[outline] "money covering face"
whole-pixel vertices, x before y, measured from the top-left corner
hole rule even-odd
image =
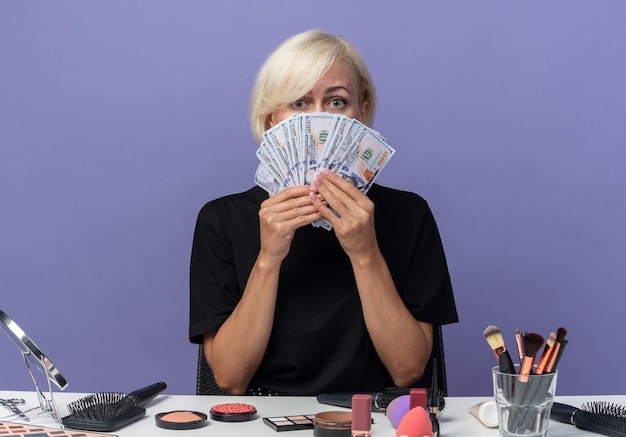
[[[367,192],[377,176],[395,151],[380,134],[364,124],[370,102],[361,102],[356,75],[351,66],[345,61],[338,61],[322,76],[311,90],[300,98],[274,111],[270,117],[270,128],[263,133],[263,139],[256,153],[260,163],[255,176],[255,183],[272,195],[290,186],[310,185],[317,174],[326,169],[333,171],[352,183],[363,193]],[[321,219],[311,224],[329,230],[333,227],[327,220]]]
[[[263,134],[264,139],[259,146],[256,154],[260,162],[255,175],[255,183],[272,195],[288,187],[300,185],[310,185],[317,174],[326,169],[334,172],[349,181],[363,193],[367,192],[380,172],[395,152],[382,135],[357,120],[343,115],[324,112],[294,114],[269,129]],[[330,229],[330,224],[325,218],[312,224]]]

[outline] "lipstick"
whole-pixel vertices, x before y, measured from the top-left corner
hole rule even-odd
[[[371,433],[371,422],[372,400],[372,396],[369,394],[354,394],[352,397],[352,414],[351,437],[370,437]]]

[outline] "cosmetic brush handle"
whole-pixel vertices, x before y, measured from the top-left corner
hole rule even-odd
[[[145,405],[156,397],[160,393],[165,390],[167,386],[165,382],[157,382],[157,383],[143,387],[132,392],[128,394],[136,401],[137,406],[141,407]]]
[[[498,363],[499,365],[500,372],[505,373],[511,374],[515,374],[516,372],[513,362],[510,355],[508,351],[504,351],[499,357]]]

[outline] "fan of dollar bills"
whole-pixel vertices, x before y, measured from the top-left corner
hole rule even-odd
[[[255,183],[271,194],[275,194],[283,189],[291,186],[311,184],[315,176],[325,168],[335,172],[355,185],[361,192],[366,193],[380,172],[395,152],[380,134],[357,120],[339,114],[323,113],[303,113],[293,115],[266,131],[256,154],[260,162],[255,177]],[[323,219],[312,224],[330,229],[330,223]]]

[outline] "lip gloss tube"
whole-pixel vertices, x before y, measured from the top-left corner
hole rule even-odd
[[[372,400],[372,396],[368,394],[354,394],[352,398],[352,414],[351,437],[370,437],[371,433],[371,420]]]

